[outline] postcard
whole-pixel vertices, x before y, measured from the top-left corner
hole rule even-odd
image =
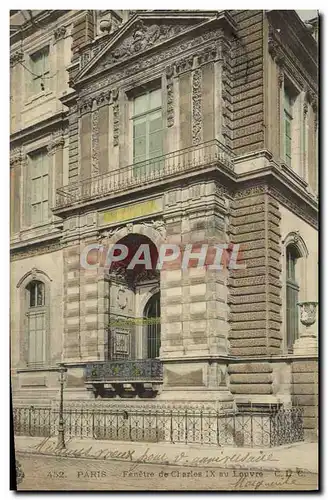
[[[18,491],[314,491],[319,489],[318,464],[318,156],[318,73],[319,15],[317,10],[10,10],[10,129],[11,389],[14,474]]]

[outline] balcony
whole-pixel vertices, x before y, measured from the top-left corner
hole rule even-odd
[[[184,175],[189,175],[193,172],[218,166],[224,172],[233,172],[232,152],[217,140],[213,140],[194,146],[131,165],[100,175],[78,181],[57,189],[56,194],[56,204],[54,208],[55,213],[67,208],[72,208],[88,202],[99,201],[120,193],[160,182],[167,179]]]
[[[100,362],[86,363],[84,375],[87,390],[92,390],[95,396],[106,397],[113,397],[117,395],[124,397],[132,397],[136,396],[143,397],[153,397],[157,394],[159,387],[163,380],[163,373],[161,360],[156,359],[142,359],[138,360],[119,360]]]

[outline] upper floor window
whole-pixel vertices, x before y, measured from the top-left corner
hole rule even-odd
[[[162,105],[162,92],[160,88],[155,90],[151,90],[146,93],[134,98],[133,105],[133,162],[136,163],[151,159],[163,155],[163,128]]]
[[[28,364],[33,365],[41,365],[45,363],[46,359],[46,307],[44,283],[35,279],[26,286],[27,296],[27,313],[28,347],[27,356]]]
[[[284,89],[284,151],[285,161],[287,165],[291,167],[292,163],[292,139],[293,117],[293,98],[289,89],[286,86]]]
[[[47,89],[49,80],[49,48],[48,46],[30,55],[31,86],[30,88],[32,94],[36,94]]]
[[[291,244],[286,247],[286,317],[287,339],[287,347],[290,352],[292,350],[294,342],[299,337],[298,324],[298,305],[299,285],[296,278],[296,268],[297,260],[300,256],[298,250],[294,245]]]
[[[49,189],[48,185],[49,169],[49,157],[46,151],[42,150],[29,155],[30,175],[31,209],[31,222],[33,225],[42,223],[47,221],[49,217],[48,209]]]

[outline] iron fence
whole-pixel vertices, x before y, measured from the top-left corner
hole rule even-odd
[[[100,175],[80,180],[57,189],[56,194],[56,204],[55,209],[63,208],[73,204],[92,199],[96,199],[125,190],[141,186],[173,176],[184,172],[188,173],[196,169],[203,168],[213,165],[220,165],[220,167],[232,171],[233,169],[232,153],[226,146],[216,140],[212,140],[201,144],[193,146],[140,162]]]
[[[155,408],[151,410],[137,409],[87,409],[82,407],[78,409],[70,408],[64,410],[64,426],[66,438],[70,437],[87,438],[105,440],[158,442],[208,444],[206,445],[249,447],[272,447],[304,440],[303,413],[300,408],[281,409],[267,413],[251,412],[240,412],[224,413],[214,410],[200,410],[188,409],[182,410]],[[16,435],[49,437],[57,434],[59,414],[58,409],[37,407],[23,408],[14,408],[14,431]]]

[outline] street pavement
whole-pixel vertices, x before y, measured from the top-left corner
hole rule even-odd
[[[164,490],[169,491],[188,490],[241,491],[239,490],[259,491],[317,490],[317,474],[303,469],[291,470],[285,470],[249,467],[232,467],[173,465],[141,463],[124,460],[76,458],[17,451],[15,457],[24,476],[16,488],[20,491],[93,491],[99,490],[116,491],[149,491]]]

